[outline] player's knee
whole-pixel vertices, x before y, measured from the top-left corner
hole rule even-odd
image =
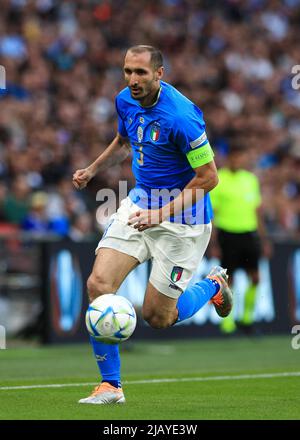
[[[153,328],[159,329],[166,328],[170,327],[173,323],[174,319],[172,319],[168,316],[155,314],[147,312],[143,312],[143,317],[146,322]]]
[[[87,284],[87,288],[89,299],[91,302],[96,298],[101,295],[106,294],[113,293],[117,290],[115,286],[111,283],[106,280],[102,275],[96,275],[92,273],[88,279]]]

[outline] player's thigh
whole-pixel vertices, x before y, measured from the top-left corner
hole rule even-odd
[[[257,233],[249,233],[247,237],[247,246],[245,246],[245,269],[250,277],[254,284],[258,284],[259,280],[259,262],[261,254],[261,246],[259,238]]]
[[[258,236],[255,232],[253,233],[247,233],[241,234],[239,239],[240,243],[240,257],[239,261],[240,265],[239,267],[247,271],[250,269],[254,270],[258,270],[258,265],[260,254],[260,245]]]
[[[221,266],[227,269],[230,276],[232,276],[233,272],[237,269],[241,267],[243,255],[243,250],[241,241],[241,234],[228,233],[227,231],[218,230],[218,237],[219,243],[221,250]]]
[[[91,274],[88,281],[88,289],[90,297],[96,297],[100,294],[111,293],[115,293],[118,289],[126,277],[140,262],[134,257],[115,249],[107,248],[100,248],[98,251]]]
[[[169,298],[177,300],[180,295],[186,288],[202,259],[210,239],[211,231],[211,224],[194,227],[187,225],[167,225],[167,228],[161,228],[160,232],[155,241],[153,240],[154,245],[153,250],[153,263],[149,281],[159,292]]]
[[[112,215],[105,231],[96,249],[96,258],[93,269],[88,281],[88,290],[90,299],[101,294],[110,293],[115,293],[131,270],[141,263],[149,258],[148,251],[141,233],[132,227],[128,226],[128,217],[136,208],[129,198],[122,200],[120,207],[116,213]]]

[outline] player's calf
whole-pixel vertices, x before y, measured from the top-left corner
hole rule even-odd
[[[160,329],[167,328],[173,325],[177,318],[177,311],[175,311],[171,314],[159,314],[147,311],[143,311],[143,317],[146,322],[153,328]]]
[[[148,322],[151,327],[159,329],[169,327],[173,325],[177,318],[178,312],[176,308],[177,299],[171,298],[162,293],[150,282],[149,282],[144,300],[142,312],[143,318]]]

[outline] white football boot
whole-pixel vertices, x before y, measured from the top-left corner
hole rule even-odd
[[[86,398],[80,399],[78,403],[91,404],[113,404],[115,403],[120,404],[125,403],[125,399],[122,388],[117,388],[106,382],[102,382],[100,385],[96,386],[94,390],[90,396]]]

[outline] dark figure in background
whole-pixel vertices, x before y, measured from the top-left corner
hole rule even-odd
[[[249,161],[247,151],[239,140],[235,140],[230,147],[226,166],[218,170],[219,184],[211,193],[211,197],[214,210],[214,231],[212,235],[211,248],[213,253],[221,258],[221,265],[228,269],[229,278],[232,283],[234,270],[245,269],[250,282],[245,292],[243,313],[238,325],[249,334],[253,329],[255,306],[259,282],[259,260],[262,252],[266,255],[270,255],[270,245],[266,237],[264,224],[261,212],[261,197],[259,181],[255,174],[246,169]],[[234,320],[234,313],[221,322],[221,330],[225,333],[233,333],[236,329],[236,324]]]

